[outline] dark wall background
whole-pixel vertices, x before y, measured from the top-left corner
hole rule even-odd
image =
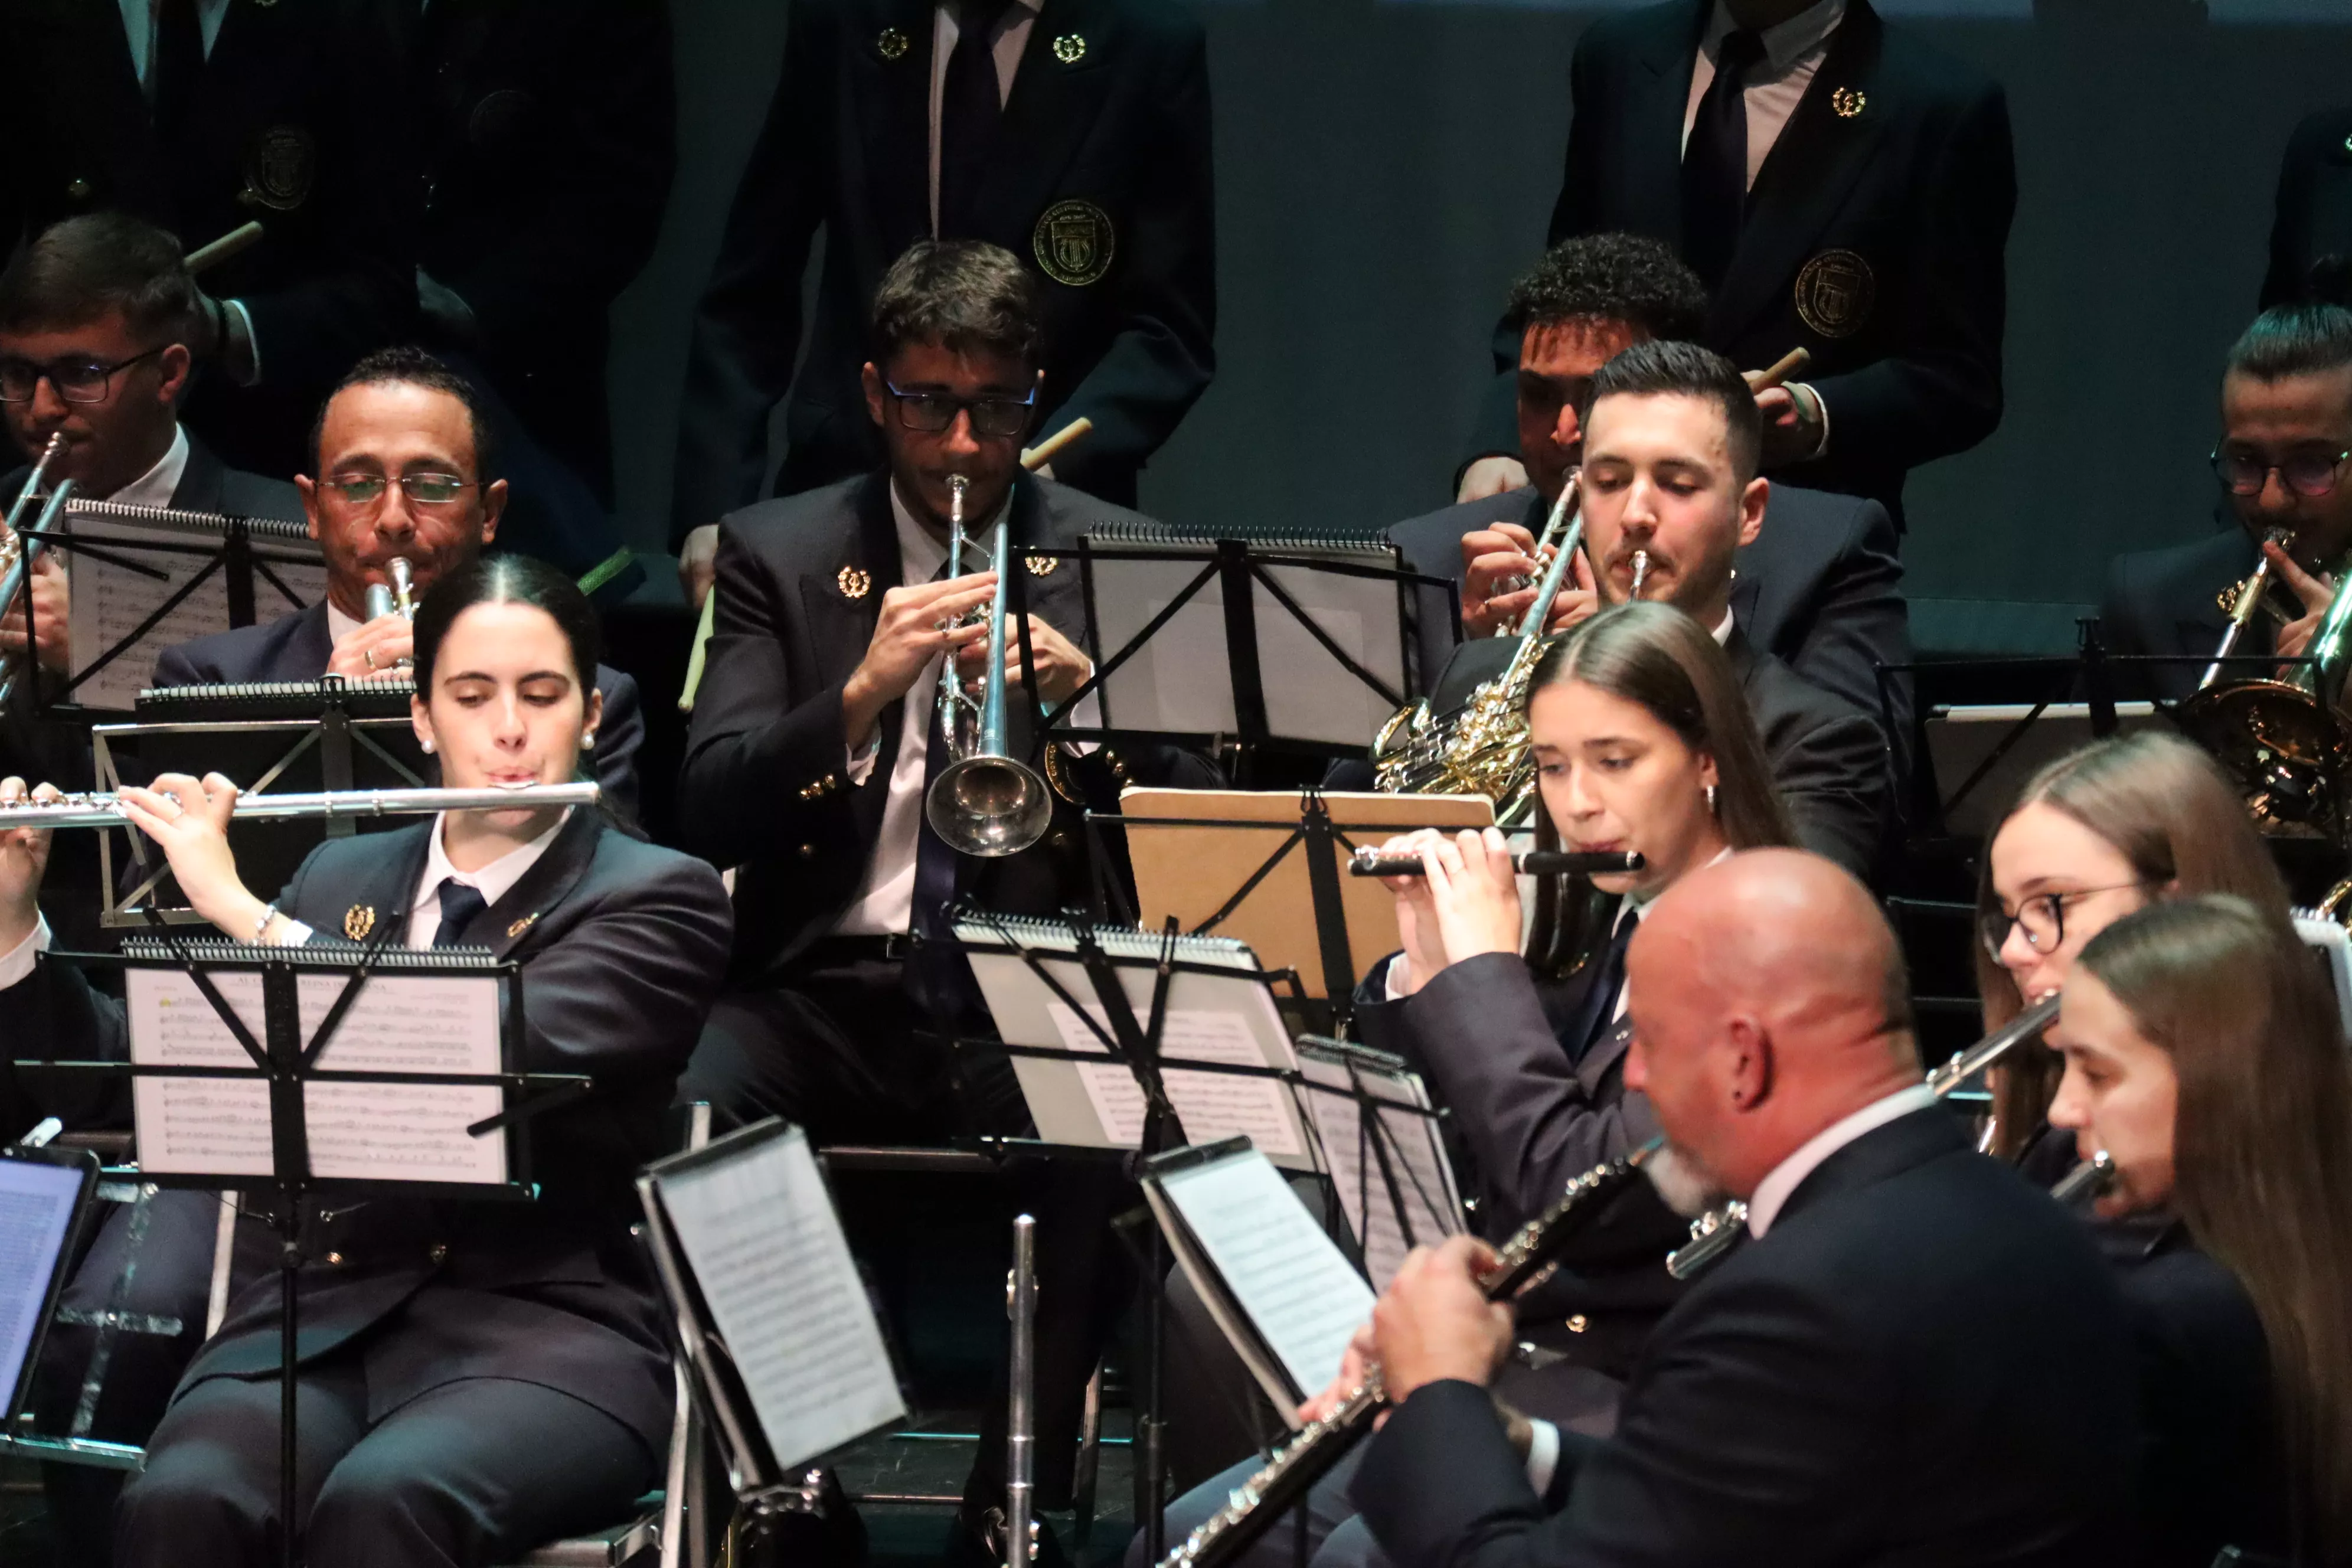
[[[2006,84],[2019,150],[2021,205],[2010,247],[2009,412],[1990,442],[1913,476],[1907,562],[1920,640],[1937,647],[2066,647],[2113,552],[2191,538],[2215,526],[2210,450],[2218,361],[2254,308],[2280,149],[2303,113],[2352,96],[2352,0],[1896,0],[1882,8]],[[1143,479],[1145,509],[1183,522],[1272,528],[1372,527],[1442,504],[1487,364],[1485,344],[1506,283],[1540,245],[1565,142],[1567,65],[1578,33],[1604,5],[1445,4],[1424,0],[1224,0],[1198,6],[1209,29],[1216,118],[1221,308],[1218,380]],[[646,272],[615,307],[614,378],[622,507],[634,540],[657,550],[665,535],[687,324],[773,82],[783,42],[781,0],[676,0],[682,161],[662,246]]]

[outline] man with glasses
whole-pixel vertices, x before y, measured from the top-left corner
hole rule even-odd
[[[422,350],[393,348],[361,360],[320,409],[310,440],[316,476],[295,479],[310,536],[319,542],[328,570],[328,593],[321,602],[268,623],[203,637],[165,650],[156,662],[156,686],[313,680],[330,673],[352,680],[407,679],[411,651],[410,622],[397,610],[371,619],[365,604],[370,586],[391,584],[391,560],[407,560],[415,594],[492,544],[509,493],[505,479],[490,479],[496,458],[471,385]],[[634,816],[638,791],[634,760],[645,732],[635,683],[625,674],[599,666],[596,682],[605,715],[594,737],[594,770],[610,803],[625,816]]]
[[[2267,552],[2272,561],[2271,586],[2236,652],[2292,657],[2304,653],[2343,575],[2352,541],[2352,311],[2332,303],[2297,302],[2272,307],[2254,321],[2230,353],[2221,385],[2222,432],[2211,457],[2212,468],[2235,526],[2196,542],[2117,556],[2112,563],[2099,626],[2109,652],[2176,656],[2182,662],[2137,672],[2138,686],[2156,696],[2176,700],[2190,694],[2223,635],[2238,589]],[[2229,677],[2238,679],[2257,673],[2250,667]]]
[[[957,855],[926,820],[928,788],[950,759],[935,715],[939,681],[980,677],[994,583],[983,554],[948,576],[952,477],[966,480],[962,517],[979,552],[1005,518],[1043,704],[1068,704],[1092,670],[1076,563],[1034,552],[1071,547],[1089,525],[1142,521],[1068,487],[1024,475],[1018,458],[1043,383],[1039,289],[1011,253],[978,241],[918,241],[884,276],[872,308],[873,359],[862,367],[863,404],[888,459],[867,475],[734,512],[719,524],[715,619],[680,782],[681,847],[737,871],[733,988],[718,999],[679,1090],[736,1122],[781,1114],[822,1142],[940,1142],[961,1131],[1024,1132],[1029,1118],[1003,1057],[951,1053],[937,1031],[992,1034],[961,956],[914,939],[947,936],[950,902],[1038,916],[1087,901],[1087,864],[1075,802],[1110,805],[1120,783],[1210,785],[1216,774],[1204,762],[1154,748],[1102,751],[1034,744],[1024,692],[1008,686],[1009,749],[1054,781],[1055,822],[1033,848],[986,861]],[[1107,1173],[1058,1167],[1021,1178],[1040,1226],[1039,1506],[1066,1507],[1078,1400],[1118,1300],[1099,1283],[1118,1278],[1106,1223],[1122,1194]],[[1001,1402],[987,1420],[958,1542],[972,1546],[1003,1499]],[[1022,675],[1015,628],[1007,626],[1007,679]],[[980,1553],[1004,1562],[1001,1541]]]

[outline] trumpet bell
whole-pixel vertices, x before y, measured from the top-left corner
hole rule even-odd
[[[960,853],[979,858],[1001,858],[1017,854],[1039,842],[1050,824],[1052,806],[1048,784],[1035,771],[1006,755],[979,754],[954,761],[936,777],[926,797],[926,813],[931,826],[944,842]]]
[[[2275,836],[2341,837],[2347,826],[2336,785],[2349,761],[2343,725],[2329,707],[2301,684],[2275,679],[2257,679],[2201,691],[2182,704],[2176,715],[2182,727],[2205,747],[2241,789],[2261,830]]]

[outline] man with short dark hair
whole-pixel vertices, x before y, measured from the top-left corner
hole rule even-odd
[[[1700,279],[1661,241],[1630,235],[1593,234],[1560,241],[1514,285],[1507,317],[1519,342],[1516,390],[1519,453],[1529,483],[1395,525],[1387,531],[1415,569],[1458,583],[1465,637],[1488,637],[1518,624],[1532,604],[1535,542],[1583,447],[1579,408],[1600,365],[1633,342],[1696,339],[1707,306]],[[1906,664],[1910,649],[1895,530],[1878,502],[1775,482],[1763,531],[1738,550],[1731,606],[1749,642],[1786,661],[1800,676],[1879,720],[1877,666]],[[1563,630],[1594,607],[1591,594],[1571,580],[1556,602],[1549,626]],[[1896,681],[1892,742],[1899,755],[1909,742],[1909,684]],[[1446,640],[1423,635],[1423,657],[1433,668],[1443,667]]]
[[[270,622],[203,637],[166,649],[156,661],[156,686],[316,680],[328,673],[350,679],[405,679],[411,647],[410,622],[397,611],[370,618],[365,605],[370,585],[389,585],[391,559],[409,561],[415,594],[493,543],[506,500],[475,392],[468,383],[422,350],[383,350],[358,363],[321,406],[312,426],[312,475],[295,478],[309,527],[327,562],[329,591],[320,602]],[[634,761],[645,731],[635,684],[627,675],[600,665],[595,676],[604,715],[594,735],[594,770],[616,812],[633,817],[638,795]]]
[[[2352,310],[2315,300],[2273,306],[2255,319],[2229,353],[2221,388],[2222,430],[2211,463],[2234,525],[2194,542],[2118,555],[2111,561],[2100,622],[2102,639],[2111,653],[2178,656],[2181,664],[2125,670],[2126,683],[2173,700],[2193,692],[2202,673],[2198,659],[2217,650],[2240,589],[2267,553],[2273,565],[2264,600],[2235,651],[2291,657],[2304,652],[2352,561]],[[2256,672],[2242,668],[2225,677],[2234,681]]]
[[[1010,253],[977,241],[917,242],[884,276],[871,311],[875,357],[862,367],[863,405],[888,455],[877,471],[732,513],[719,525],[715,619],[681,782],[682,847],[737,873],[733,989],[716,1003],[680,1089],[736,1122],[774,1113],[806,1127],[818,1142],[935,1142],[961,1131],[1021,1132],[1029,1120],[1003,1059],[953,1055],[935,1030],[992,1034],[961,956],[914,940],[951,936],[945,911],[957,900],[1011,913],[1046,914],[1086,900],[1087,868],[1074,797],[1110,807],[1120,782],[1213,785],[1208,764],[1163,749],[1040,752],[1018,686],[1006,705],[1011,753],[1057,781],[1054,822],[1035,846],[999,859],[959,856],[926,817],[929,787],[950,758],[933,713],[940,679],[977,680],[987,636],[984,613],[996,582],[982,559],[946,577],[954,478],[963,479],[966,532],[984,548],[999,519],[1009,524],[1011,590],[1025,599],[1037,696],[1049,709],[1068,701],[1090,671],[1086,606],[1076,563],[1027,552],[1072,547],[1090,525],[1142,521],[1067,486],[1024,474],[1019,455],[1044,386],[1037,287]],[[1057,1168],[1040,1190],[1039,1498],[1051,1500],[1068,1488],[1077,1403],[1117,1300],[1096,1283],[1117,1273],[1105,1225],[1120,1184]],[[1002,1500],[1001,1405],[989,1416],[963,1518],[973,1532]],[[1007,625],[1007,681],[1024,679],[1016,627]]]
[[[1727,1195],[1747,1203],[1747,1236],[1662,1321],[1639,1359],[1609,1440],[1507,1423],[1486,1391],[1514,1337],[1507,1310],[1488,1304],[1473,1281],[1492,1254],[1466,1237],[1411,1257],[1373,1311],[1374,1344],[1394,1410],[1367,1447],[1350,1490],[1382,1552],[1396,1564],[1608,1565],[1993,1563],[2044,1568],[2114,1561],[2126,1540],[2136,1412],[2129,1333],[2112,1279],[2073,1217],[2000,1163],[1975,1152],[1967,1128],[1922,1085],[1898,946],[1866,889],[1820,859],[1788,850],[1752,850],[1690,874],[1659,898],[1629,946],[1626,986],[1634,1033],[1625,1081],[1647,1094],[1667,1142],[1654,1164],[1661,1190],[1691,1210]]]

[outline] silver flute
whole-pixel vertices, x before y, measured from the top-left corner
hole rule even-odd
[[[1944,1099],[1972,1077],[1993,1065],[2017,1047],[2039,1036],[2058,1015],[2061,996],[2054,993],[2020,1013],[2013,1020],[1958,1053],[1926,1076],[1926,1084],[1937,1100]],[[1712,1209],[1692,1223],[1690,1240],[1669,1255],[1666,1267],[1671,1277],[1683,1280],[1697,1274],[1728,1249],[1745,1232],[1746,1205],[1735,1200]]]
[[[236,820],[331,819],[434,814],[446,811],[562,807],[597,805],[602,788],[593,782],[471,788],[423,788],[239,795],[232,814]],[[100,792],[65,795],[53,802],[27,802],[0,805],[0,831],[17,828],[115,827],[128,824],[126,803],[119,794]]]

